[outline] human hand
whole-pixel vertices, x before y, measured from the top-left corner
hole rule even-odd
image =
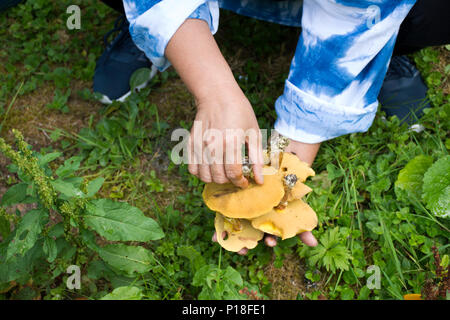
[[[240,187],[245,187],[249,184],[242,172],[242,160],[241,147],[243,143],[247,143],[249,160],[253,165],[254,178],[257,183],[263,183],[262,168],[263,162],[261,134],[252,107],[237,83],[229,66],[222,55],[212,35],[206,22],[196,19],[188,19],[180,27],[169,42],[165,52],[166,57],[170,60],[190,92],[194,95],[197,106],[197,112],[190,136],[189,172],[199,177],[202,181],[221,183],[231,182]]]
[[[237,186],[244,188],[248,186],[248,181],[242,173],[242,145],[246,143],[248,150],[248,156],[253,169],[254,178],[257,184],[263,184],[262,168],[263,164],[262,139],[258,124],[251,105],[237,84],[232,83],[228,85],[224,84],[215,90],[211,88],[210,93],[197,101],[197,112],[190,136],[190,157],[188,167],[189,172],[207,183],[212,182],[221,184],[230,182]]]

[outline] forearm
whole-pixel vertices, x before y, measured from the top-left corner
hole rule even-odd
[[[219,49],[211,33],[207,23],[201,20],[193,19],[189,19],[184,22],[171,39],[166,47],[165,54],[168,59],[177,71],[179,75],[197,101],[201,101],[214,94],[231,90],[237,92],[241,91],[235,80],[231,70]]]

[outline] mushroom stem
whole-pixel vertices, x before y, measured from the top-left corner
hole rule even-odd
[[[278,168],[279,164],[281,161],[281,156],[284,151],[289,144],[290,141],[289,138],[283,136],[277,133],[271,135],[270,142],[270,153],[269,151],[270,162],[272,166],[276,166]]]
[[[250,178],[254,179],[254,174],[252,169],[253,166],[250,164],[248,156],[243,157],[242,172],[245,178]]]
[[[294,174],[287,174],[283,179],[283,181],[285,189],[285,193],[279,204],[274,208],[280,210],[281,210],[286,208],[288,201],[287,201],[292,190],[296,184],[298,180],[297,176]]]

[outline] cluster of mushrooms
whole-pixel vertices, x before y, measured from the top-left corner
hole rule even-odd
[[[232,252],[237,252],[244,248],[254,249],[266,233],[280,237],[284,240],[306,231],[312,231],[317,225],[317,215],[301,198],[313,190],[303,183],[308,177],[315,175],[314,171],[294,154],[283,151],[289,140],[280,136],[272,146],[270,152],[265,150],[266,164],[263,169],[264,183],[258,186],[252,179],[252,169],[248,163],[244,163],[243,172],[249,179],[249,185],[245,190],[230,183],[222,184],[210,183],[206,184],[203,193],[204,202],[211,210],[216,211],[215,226],[218,243],[225,249]]]

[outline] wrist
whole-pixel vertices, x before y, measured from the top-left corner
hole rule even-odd
[[[210,82],[206,81],[204,86],[200,87],[193,93],[198,109],[215,106],[219,107],[219,108],[225,105],[235,106],[245,104],[243,103],[250,104],[239,86],[233,78],[219,81],[212,81]]]
[[[316,143],[312,144],[300,142],[301,141],[290,140],[290,142],[285,151],[290,152],[296,154],[299,159],[307,163],[311,166],[314,161],[319,149],[321,144],[320,143]]]

